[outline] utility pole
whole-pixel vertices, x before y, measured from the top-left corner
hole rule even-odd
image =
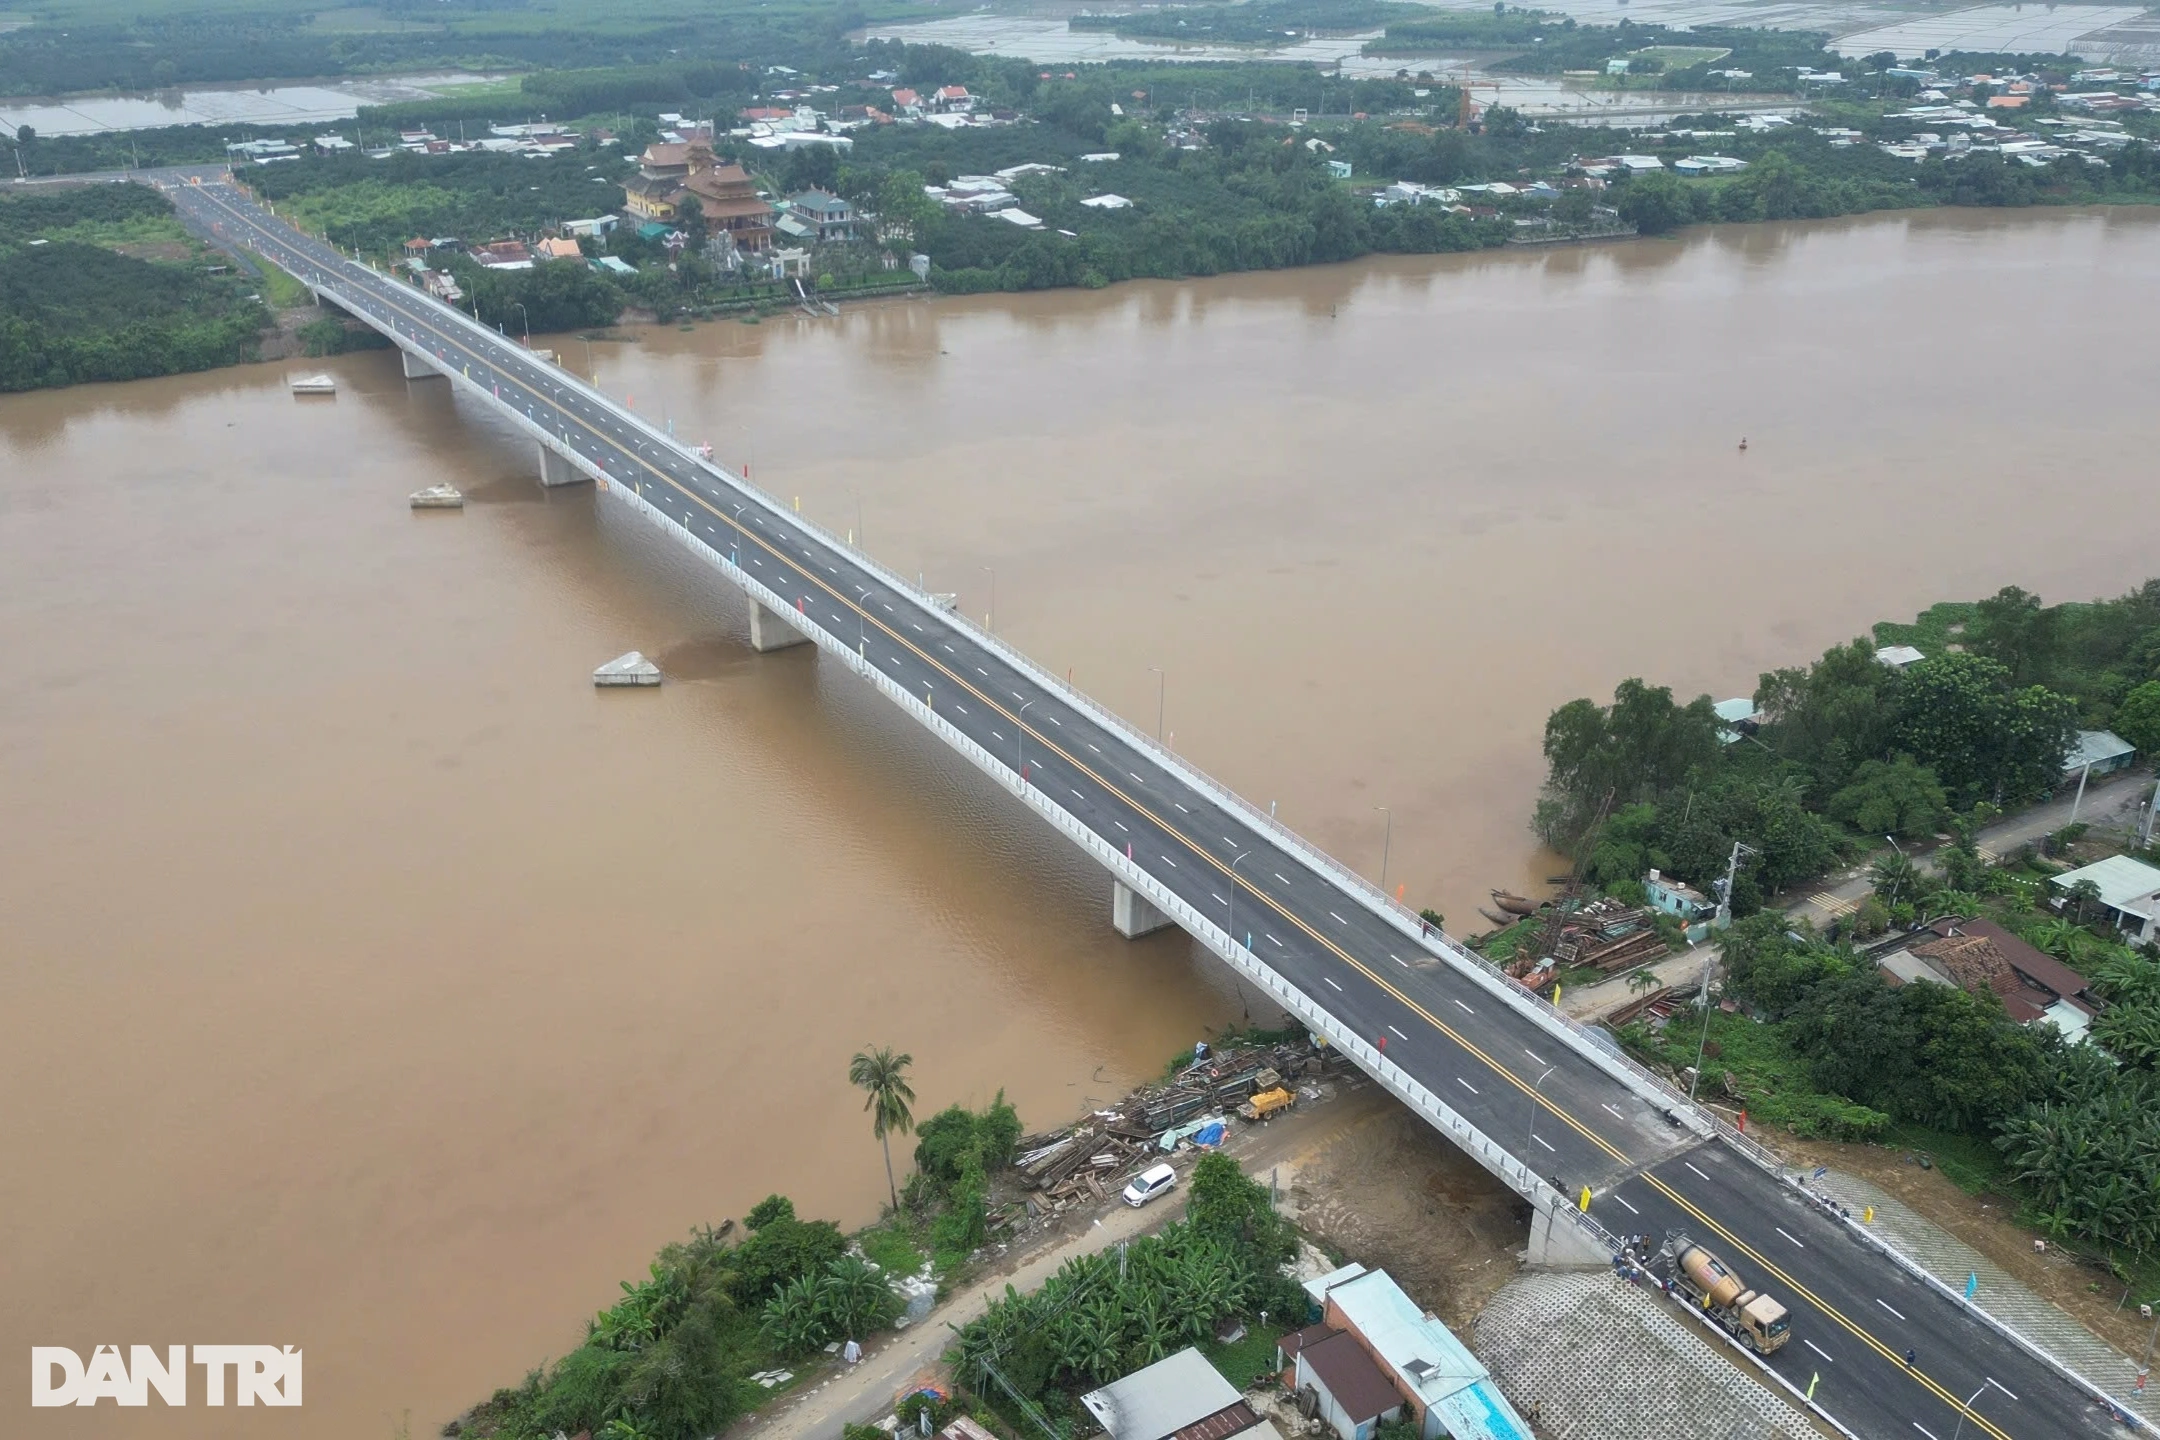
[[[1726,874],[1718,884],[1719,902],[1713,929],[1720,932],[1729,926],[1731,918],[1731,895],[1737,872],[1737,866],[1743,854],[1752,855],[1758,853],[1755,849],[1735,840],[1729,857]],[[1711,985],[1715,956],[1706,956],[1701,984],[1702,994],[1703,1022],[1694,1072],[1689,1091],[1689,1101],[1694,1102],[1701,1079],[1703,1061],[1706,1056],[1708,1032],[1712,1010]]]
[[[2153,797],[2143,828],[2142,844],[2149,848],[2154,840],[2156,821],[2160,821],[2160,775],[2156,775],[2156,779]]]

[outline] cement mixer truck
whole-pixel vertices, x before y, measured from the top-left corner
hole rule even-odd
[[[1789,1313],[1780,1302],[1747,1286],[1720,1258],[1678,1231],[1668,1235],[1667,1250],[1672,1255],[1672,1282],[1705,1315],[1758,1354],[1766,1355],[1783,1346],[1789,1338]]]

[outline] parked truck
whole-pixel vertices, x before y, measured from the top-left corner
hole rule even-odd
[[[1668,1237],[1668,1248],[1673,1257],[1673,1283],[1708,1317],[1758,1354],[1770,1354],[1789,1340],[1789,1313],[1780,1302],[1750,1287],[1717,1256],[1678,1231]]]

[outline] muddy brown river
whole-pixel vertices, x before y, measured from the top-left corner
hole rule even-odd
[[[279,367],[0,398],[0,1279],[1,1429],[34,1437],[389,1436],[406,1413],[417,1436],[564,1348],[659,1244],[783,1189],[808,1213],[871,1219],[885,1180],[846,1059],[870,1043],[912,1051],[921,1112],[1006,1089],[1036,1124],[1114,1096],[1246,999],[1174,934],[1128,945],[1108,929],[1109,881],[850,678],[806,650],[754,657],[739,598],[588,489],[543,494],[510,434],[378,353],[335,361],[335,399],[295,399]],[[1526,831],[1548,709],[1637,673],[1722,698],[1883,618],[2016,582],[2056,599],[2121,590],[2155,570],[2150,476],[2160,423],[2140,318],[2160,312],[2160,211],[1905,216],[1701,232],[1675,242],[1424,259],[1033,296],[890,302],[827,318],[650,330],[590,346],[599,382],[926,582],[1101,698],[1355,865],[1470,930],[1487,887],[1535,885],[1552,867]],[[306,1349],[305,1411],[202,1407],[149,1412],[26,1410],[26,1345],[293,1343]],[[631,647],[656,655],[672,681],[658,692],[595,693],[591,667]],[[411,514],[406,493],[445,480],[469,491],[463,513]]]

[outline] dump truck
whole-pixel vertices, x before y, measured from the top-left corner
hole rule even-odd
[[[1673,1282],[1704,1314],[1749,1348],[1764,1356],[1783,1346],[1789,1338],[1789,1313],[1780,1302],[1750,1287],[1715,1254],[1691,1241],[1687,1235],[1675,1231],[1667,1240],[1673,1258]]]
[[[1249,1121],[1261,1121],[1294,1106],[1296,1099],[1294,1092],[1280,1086],[1255,1093],[1250,1100],[1240,1107],[1240,1114]]]

